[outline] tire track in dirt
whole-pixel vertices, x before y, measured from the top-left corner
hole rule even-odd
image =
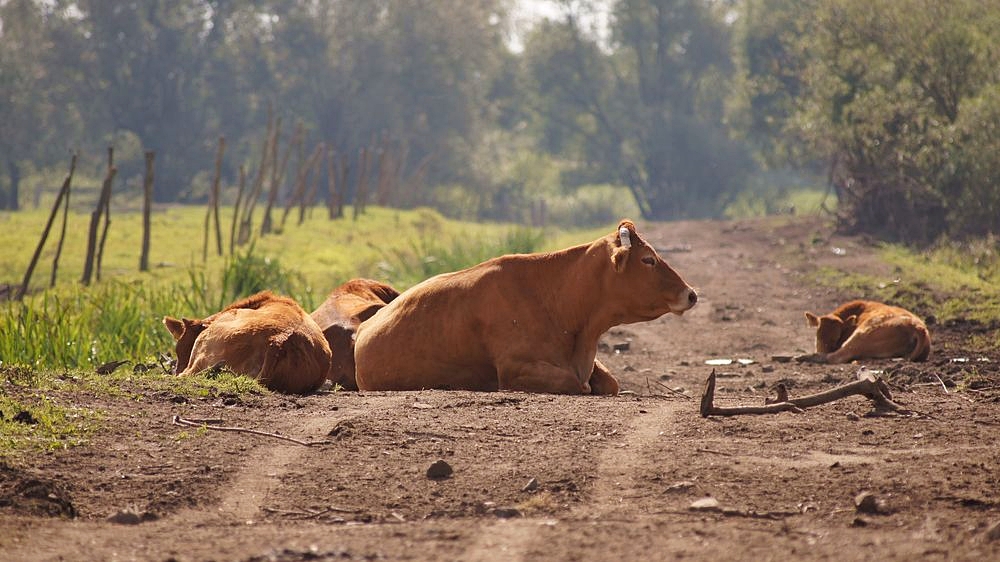
[[[256,447],[242,464],[242,470],[228,483],[217,504],[209,508],[214,511],[198,510],[195,514],[189,513],[188,517],[203,517],[242,524],[262,518],[266,502],[270,494],[282,485],[282,478],[306,455],[318,449],[282,441],[270,441],[268,437],[253,437],[269,440],[268,445]],[[371,407],[360,407],[339,411],[329,416],[311,415],[280,428],[281,434],[304,440],[321,440],[337,424],[372,413]],[[406,397],[380,397],[380,407],[390,409],[405,401]]]
[[[244,468],[228,486],[217,507],[218,514],[224,518],[240,522],[251,521],[260,517],[267,498],[271,491],[280,486],[282,477],[288,472],[290,466],[306,454],[307,447],[279,440],[275,445],[264,447],[257,447],[245,461]],[[335,418],[307,418],[286,431],[289,435],[325,435],[336,423],[357,416],[358,412],[346,416],[342,415]]]
[[[509,561],[534,559],[538,551],[545,551],[546,529],[582,521],[599,521],[606,518],[615,518],[622,512],[630,512],[634,516],[635,506],[630,505],[632,499],[640,496],[645,485],[636,479],[642,468],[648,468],[648,457],[643,453],[647,449],[653,447],[656,441],[682,410],[693,409],[692,402],[669,400],[654,401],[646,399],[639,414],[632,419],[623,433],[623,438],[609,443],[601,453],[593,474],[594,480],[585,503],[575,507],[567,514],[552,518],[531,518],[505,519],[483,525],[479,530],[477,540],[460,558],[472,562],[480,562],[500,560]]]

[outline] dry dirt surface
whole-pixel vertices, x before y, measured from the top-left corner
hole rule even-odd
[[[934,346],[930,361],[920,364],[886,360],[836,366],[780,362],[780,357],[813,351],[803,310],[827,311],[849,296],[809,285],[804,274],[821,265],[861,269],[906,286],[906,275],[878,262],[873,250],[860,240],[833,236],[817,219],[640,224],[640,231],[701,294],[700,304],[684,315],[615,328],[604,336],[599,356],[621,380],[624,392],[615,398],[442,391],[402,392],[326,392],[306,397],[271,395],[193,400],[132,389],[121,398],[65,393],[54,397],[103,411],[104,427],[84,446],[0,464],[0,560],[463,560],[1000,560],[1000,352],[971,353],[969,340],[986,329],[971,323],[931,324]],[[794,397],[850,382],[862,367],[880,372],[899,403],[917,414],[870,417],[871,403],[859,395],[792,414],[702,418],[698,403],[711,359],[734,359],[718,367],[717,405],[760,405],[776,383],[783,382]],[[202,429],[174,424],[175,416],[292,437],[307,445],[260,434]]]

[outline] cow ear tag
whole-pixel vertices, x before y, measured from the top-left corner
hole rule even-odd
[[[628,228],[624,226],[619,228],[619,234],[621,245],[624,248],[628,249],[631,247],[631,243],[630,234]]]

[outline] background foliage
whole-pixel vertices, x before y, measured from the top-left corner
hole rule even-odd
[[[842,229],[919,244],[996,232],[1000,224],[997,152],[1000,145],[1000,4],[978,0],[608,0],[138,0],[126,3],[95,0],[0,0],[0,208],[32,207],[56,188],[70,150],[82,151],[80,175],[101,177],[104,147],[116,146],[117,194],[138,194],[144,150],[157,151],[156,201],[205,202],[219,135],[228,140],[223,166],[224,200],[233,201],[240,167],[253,177],[270,117],[283,122],[278,134],[286,145],[299,125],[306,140],[291,158],[281,197],[288,198],[294,167],[321,141],[352,162],[348,177],[356,184],[358,150],[377,141],[396,147],[405,173],[421,169],[421,179],[386,203],[396,207],[433,206],[450,216],[537,224],[544,220],[591,225],[608,220],[606,214],[637,214],[648,220],[723,216],[737,208],[778,208],[773,196],[801,188],[828,189]],[[546,17],[524,20],[528,8],[545,8]]]

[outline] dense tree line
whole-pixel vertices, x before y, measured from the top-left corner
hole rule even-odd
[[[550,0],[556,15],[511,38],[515,0],[155,0],[0,0],[0,208],[17,208],[24,174],[63,166],[71,149],[98,153],[107,144],[136,146],[118,153],[119,179],[141,174],[143,149],[157,152],[157,201],[203,201],[219,135],[228,138],[223,175],[232,184],[240,166],[255,167],[269,123],[284,123],[279,131],[288,146],[298,125],[304,140],[293,157],[302,160],[321,141],[351,162],[361,147],[390,144],[405,171],[422,168],[423,188],[397,196],[397,205],[430,204],[482,218],[523,219],[543,175],[569,192],[581,185],[607,183],[627,187],[644,219],[718,216],[735,197],[756,191],[762,173],[791,169],[832,186],[842,227],[913,242],[1000,231],[1000,53],[993,38],[1000,37],[1000,4],[971,0],[940,3],[927,0]],[[556,169],[555,181],[536,168]]]

